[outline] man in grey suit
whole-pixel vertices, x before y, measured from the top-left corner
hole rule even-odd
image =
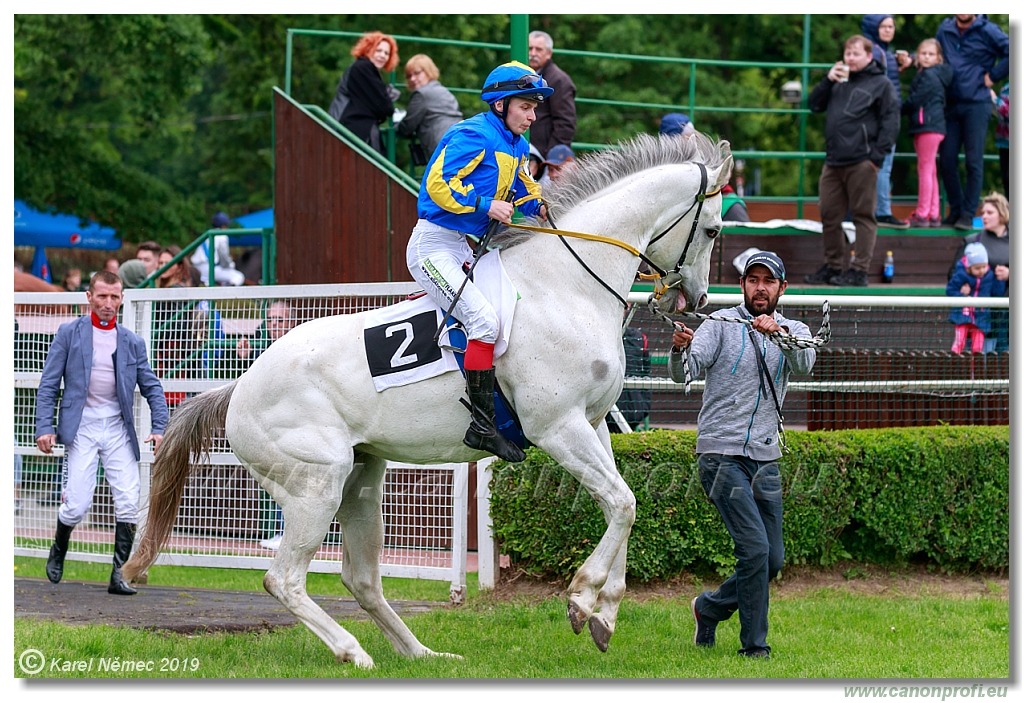
[[[91,313],[59,327],[44,366],[36,403],[36,446],[45,454],[50,454],[58,441],[66,445],[62,474],[63,494],[57,518],[56,534],[46,566],[47,578],[54,584],[61,580],[71,532],[84,518],[92,504],[97,472],[97,458],[101,459],[113,498],[116,524],[113,564],[108,593],[131,596],[137,591],[122,579],[121,567],[128,558],[133,545],[139,509],[140,487],[139,472],[140,446],[134,425],[134,392],[137,385],[150,406],[153,432],[143,441],[153,443],[157,452],[168,420],[168,410],[162,386],[149,365],[144,339],[116,324],[116,318],[123,299],[123,284],[117,274],[101,270],[92,277],[87,294]],[[64,387],[57,426],[54,431],[54,417],[62,382]]]

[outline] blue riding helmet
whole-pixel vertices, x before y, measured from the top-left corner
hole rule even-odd
[[[547,84],[543,78],[526,65],[516,61],[497,66],[488,76],[481,91],[481,98],[486,102],[493,105],[496,101],[513,96],[540,102],[553,94],[554,89]]]

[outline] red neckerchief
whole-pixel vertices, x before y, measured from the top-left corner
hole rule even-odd
[[[99,318],[95,312],[91,312],[91,319],[93,326],[99,329],[107,331],[114,329],[116,326],[116,318],[112,318],[109,322],[104,322]]]

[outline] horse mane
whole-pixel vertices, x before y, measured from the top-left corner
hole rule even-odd
[[[640,134],[609,149],[587,154],[578,159],[576,168],[569,170],[556,182],[545,188],[543,196],[553,218],[557,221],[558,215],[566,212],[613,184],[641,171],[664,165],[695,163],[703,163],[710,171],[719,168],[731,154],[730,143],[725,140],[715,141],[703,133],[695,132],[688,137]],[[505,249],[514,245],[532,233],[511,227],[497,232],[493,242]],[[529,224],[545,224],[532,221]]]

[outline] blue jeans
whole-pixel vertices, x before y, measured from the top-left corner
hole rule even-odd
[[[698,597],[697,608],[703,618],[717,623],[728,619],[739,609],[741,653],[769,648],[766,642],[768,627],[769,583],[782,568],[784,557],[782,525],[783,509],[781,482],[777,461],[760,462],[746,457],[706,453],[699,456],[698,463],[701,482],[705,492],[718,510],[734,542],[734,554],[737,560],[735,572],[713,592],[705,592]]]
[[[950,215],[974,217],[979,204],[983,180],[984,149],[992,107],[987,101],[986,102],[956,103],[948,106],[945,113],[946,135],[939,150],[941,176],[949,207]],[[959,175],[958,157],[962,147],[965,155],[966,175],[966,185],[962,188]]]
[[[875,212],[876,218],[886,216],[892,216],[891,181],[891,175],[896,147],[894,146],[884,159],[882,166],[877,175],[877,189],[876,208]]]

